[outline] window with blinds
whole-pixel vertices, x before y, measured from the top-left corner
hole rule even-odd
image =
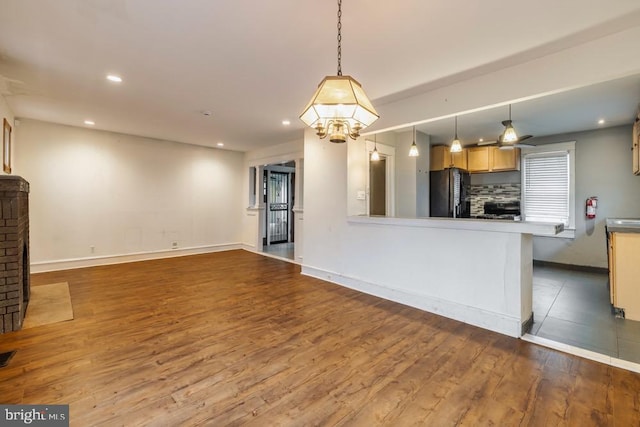
[[[524,217],[527,221],[560,222],[569,227],[571,214],[570,203],[571,190],[570,183],[570,151],[554,151],[528,154],[524,155],[523,186]]]

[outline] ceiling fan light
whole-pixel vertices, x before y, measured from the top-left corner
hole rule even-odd
[[[461,143],[459,139],[454,139],[450,148],[450,152],[453,153],[457,153],[462,152],[462,148]]]
[[[511,123],[510,123],[505,126],[505,128],[504,132],[502,136],[502,141],[506,143],[514,143],[518,141],[518,137],[516,132]]]

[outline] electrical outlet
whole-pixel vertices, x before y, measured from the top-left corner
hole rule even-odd
[[[174,242],[176,241],[172,242],[172,248],[174,248],[174,249],[178,247],[178,242]]]
[[[90,251],[91,253],[95,253],[95,246],[91,245],[93,246],[90,246]]]

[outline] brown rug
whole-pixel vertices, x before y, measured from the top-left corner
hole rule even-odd
[[[73,319],[73,313],[68,284],[67,282],[51,284],[31,287],[30,298],[24,323],[23,329],[60,322]]]

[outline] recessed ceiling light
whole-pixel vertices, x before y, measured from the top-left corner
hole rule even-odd
[[[95,125],[95,122],[91,120],[84,120],[84,124],[87,125],[91,126]]]
[[[287,126],[291,124],[292,123],[288,120],[283,120],[282,122],[282,126],[283,125]]]
[[[485,140],[483,138],[479,138],[479,142],[483,142]]]
[[[605,120],[604,119],[600,119],[599,121],[598,119],[598,124],[601,125],[605,123]]]
[[[119,76],[111,74],[110,74],[106,76],[107,80],[112,81],[110,82],[120,83],[122,82],[122,78]]]
[[[219,147],[223,147],[224,145],[224,143],[220,142],[218,142],[217,145]]]

